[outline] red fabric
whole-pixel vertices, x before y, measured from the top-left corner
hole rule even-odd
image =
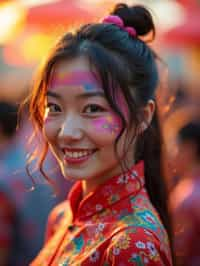
[[[121,266],[136,265],[159,266],[163,265],[167,266],[171,266],[171,259],[167,235],[157,213],[151,204],[144,186],[143,162],[141,162],[129,171],[119,176],[115,176],[99,187],[82,200],[82,186],[79,181],[72,190],[67,201],[58,206],[52,213],[49,218],[48,241],[36,259],[32,262],[31,266],[82,265],[80,266],[99,265],[103,266],[110,265],[117,265]]]
[[[62,26],[71,25],[78,22],[85,22],[89,21],[91,22],[94,17],[90,11],[90,13],[86,10],[73,1],[60,0],[55,2],[47,3],[32,7],[27,10],[26,25],[31,26],[36,26],[45,28],[46,27],[50,27],[50,26],[55,28],[55,25],[60,26]]]

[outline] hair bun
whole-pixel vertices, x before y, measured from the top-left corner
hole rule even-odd
[[[114,8],[114,9],[111,13],[111,15],[116,15],[120,17],[123,21],[125,26],[132,27],[136,30],[138,36],[144,36],[150,33],[152,33],[152,39],[154,39],[155,35],[155,27],[152,16],[149,10],[143,6],[141,5],[128,6],[127,4],[117,4]]]

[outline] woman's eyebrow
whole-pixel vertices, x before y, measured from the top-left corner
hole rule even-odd
[[[61,96],[60,95],[56,93],[51,91],[47,91],[46,94],[46,96],[50,96],[58,99],[61,99]]]
[[[96,92],[85,92],[81,94],[77,95],[77,98],[85,98],[99,96],[105,98],[105,96],[104,92],[98,91],[94,91]]]

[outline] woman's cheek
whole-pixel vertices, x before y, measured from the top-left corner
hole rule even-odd
[[[104,144],[108,143],[113,142],[115,141],[120,132],[122,127],[120,118],[117,116],[113,114],[109,114],[111,115],[104,116],[97,118],[93,119],[90,123],[90,127],[91,137],[93,136],[93,139],[97,141],[96,142]]]
[[[43,124],[43,134],[47,141],[48,141],[54,138],[56,133],[55,134],[56,129],[55,124],[53,121],[53,119],[47,116],[48,117],[44,117]]]

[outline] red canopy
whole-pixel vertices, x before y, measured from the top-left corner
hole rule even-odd
[[[200,5],[200,4],[199,0],[177,0],[177,2],[178,2],[184,6],[184,7],[188,9],[188,8],[191,9],[195,9],[199,7]]]
[[[29,8],[28,12],[27,13],[26,24],[30,26],[43,27],[47,27],[51,26],[55,27],[57,25],[64,25],[68,24],[72,25],[78,22],[88,22],[94,19],[94,15],[93,15],[84,8],[81,8],[76,1],[62,0],[54,2],[53,2]]]
[[[185,8],[186,15],[184,20],[182,24],[172,29],[166,33],[164,35],[164,41],[172,44],[186,46],[184,45],[200,44],[200,1],[199,4],[197,0],[179,0],[179,1]]]

